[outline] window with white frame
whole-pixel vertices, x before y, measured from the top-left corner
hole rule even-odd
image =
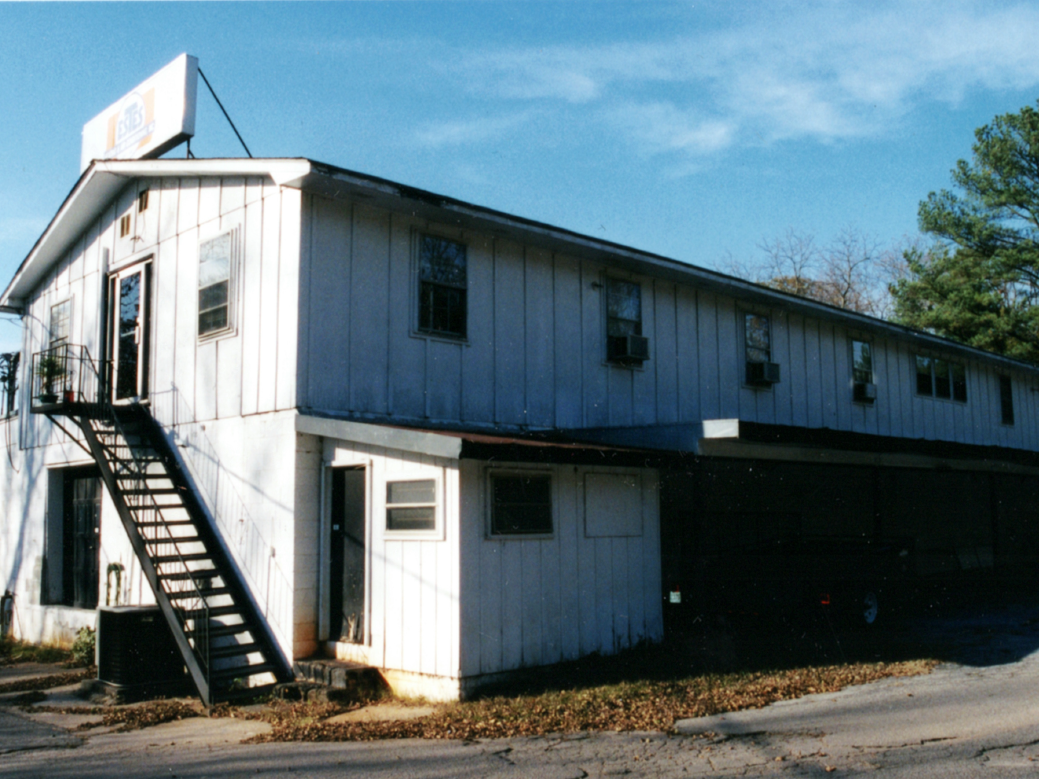
[[[633,359],[633,354],[639,351],[632,346],[631,337],[642,337],[641,284],[614,278],[606,278],[607,316],[607,359],[613,362],[626,363],[636,362],[641,363],[642,357]]]
[[[198,298],[198,336],[202,337],[229,331],[233,327],[232,308],[233,249],[234,245],[233,232],[228,232],[200,244],[199,253]]]
[[[50,312],[49,345],[52,348],[68,343],[70,335],[71,307],[71,300],[65,300],[52,306]]]
[[[965,367],[962,363],[951,362],[944,359],[921,355],[915,355],[916,371],[916,391],[918,395],[929,396],[942,399],[950,399],[961,402],[967,402],[967,383]]]
[[[386,531],[432,531],[436,529],[436,479],[423,479],[422,480],[394,481],[387,482],[386,499]]]
[[[553,531],[551,487],[551,475],[547,473],[528,472],[490,471],[489,476],[490,508],[490,536],[512,536],[550,535]]]
[[[419,280],[418,332],[465,339],[467,331],[467,247],[462,243],[430,235],[421,235],[419,243],[418,272]]]

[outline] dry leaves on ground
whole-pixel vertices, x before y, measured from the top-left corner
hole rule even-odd
[[[81,670],[17,680],[0,684],[0,694],[5,693],[50,689],[56,687],[64,686],[81,681],[91,676],[96,672],[92,669]]]
[[[284,708],[278,713],[257,715],[272,723],[272,733],[253,737],[250,741],[343,741],[403,738],[452,739],[468,740],[590,731],[671,731],[676,720],[744,709],[760,708],[776,701],[797,698],[814,693],[830,692],[888,677],[911,676],[930,672],[936,663],[930,659],[896,663],[860,663],[772,672],[698,676],[683,680],[659,682],[634,682],[516,697],[499,697],[451,705],[428,717],[410,721],[330,724],[322,720],[341,710],[332,705],[299,704]]]
[[[144,704],[114,708],[101,706],[37,706],[27,707],[29,711],[85,715],[102,715],[102,721],[85,723],[78,726],[77,730],[88,730],[100,727],[113,727],[116,732],[125,732],[154,726],[167,722],[202,716],[204,712],[201,704],[176,700],[156,700]]]

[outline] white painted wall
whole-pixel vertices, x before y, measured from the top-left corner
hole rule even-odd
[[[595,652],[610,654],[643,641],[660,641],[663,636],[658,474],[648,469],[503,464],[464,460],[460,462],[461,502],[461,674],[470,677],[574,659]],[[488,471],[492,467],[551,472],[554,532],[548,538],[494,537],[489,536]],[[634,508],[638,518],[617,515],[616,507]],[[588,490],[600,490],[589,499]]]
[[[364,654],[366,661],[380,668],[458,679],[460,671],[459,616],[459,582],[460,572],[459,517],[460,491],[458,461],[324,438],[324,462],[332,467],[365,466],[368,478],[368,540],[369,570],[368,587],[369,615]],[[386,485],[389,480],[435,479],[437,483],[437,531],[424,537],[386,531]]]
[[[300,406],[407,421],[437,421],[548,428],[666,424],[723,418],[1032,449],[1039,447],[1039,397],[1029,391],[1034,375],[1014,373],[1016,425],[1000,425],[997,371],[984,362],[968,362],[968,403],[916,397],[913,348],[894,338],[872,338],[879,396],[873,407],[852,402],[850,339],[863,336],[842,326],[773,308],[753,307],[772,318],[773,360],[781,365],[782,381],[768,390],[744,387],[739,320],[745,308],[735,299],[667,281],[616,272],[642,284],[643,333],[649,338],[652,359],[636,370],[605,362],[603,278],[613,271],[602,264],[365,205],[305,194],[300,290],[305,326],[300,341]],[[417,277],[414,267],[417,239],[424,231],[464,242],[468,248],[468,338],[462,342],[415,333]]]
[[[306,517],[306,500],[296,514],[297,439],[292,419],[296,402],[297,288],[300,235],[300,193],[257,178],[134,180],[80,236],[26,302],[21,408],[28,410],[32,353],[47,347],[51,305],[72,299],[71,343],[85,345],[96,359],[102,355],[102,298],[108,273],[150,257],[153,264],[150,399],[153,413],[184,447],[180,449],[226,542],[287,654],[311,652],[315,646],[312,627],[294,625],[294,523]],[[13,440],[14,465],[0,464],[7,515],[0,550],[0,571],[17,591],[19,606],[39,600],[39,572],[46,507],[46,469],[80,461],[85,454],[46,418],[26,413],[4,424]],[[234,332],[201,343],[197,337],[198,244],[228,230],[238,231],[240,249],[235,278]],[[121,526],[107,495],[102,511],[101,593],[104,600],[105,572],[109,560],[120,560],[132,574],[131,602],[151,600]],[[58,607],[36,607],[24,617],[28,638],[67,637],[69,629],[46,626],[93,624],[93,613]],[[136,197],[142,189],[150,190],[148,209],[138,214]],[[118,237],[118,223],[123,214],[131,217],[130,235]]]

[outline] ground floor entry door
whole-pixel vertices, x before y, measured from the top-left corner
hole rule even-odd
[[[65,474],[63,523],[64,559],[62,578],[64,593],[63,602],[67,605],[87,609],[97,608],[99,588],[101,483],[95,469],[71,469]]]
[[[112,400],[118,402],[147,397],[148,353],[150,307],[149,290],[151,262],[145,261],[111,274],[109,284],[110,353],[112,362]]]
[[[330,638],[360,644],[364,639],[365,593],[366,581],[365,509],[366,501],[366,472],[364,468],[338,468],[332,470],[331,512],[330,597]]]

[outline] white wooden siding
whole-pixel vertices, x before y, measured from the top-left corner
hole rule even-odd
[[[428,420],[535,428],[646,425],[728,418],[895,436],[1036,448],[1036,394],[1023,391],[1035,379],[1023,372],[1014,372],[1016,425],[1000,425],[997,373],[986,363],[967,361],[968,403],[918,397],[915,392],[915,348],[896,338],[873,336],[774,307],[748,306],[732,298],[673,283],[610,270],[599,263],[370,207],[303,195],[305,233],[302,287],[309,291],[307,318],[301,325],[300,406],[415,421]],[[460,340],[417,334],[415,250],[423,231],[462,241],[468,246],[468,337]],[[644,334],[650,338],[651,359],[637,369],[609,365],[605,359],[603,281],[609,273],[641,283]],[[744,386],[741,317],[749,309],[770,315],[773,359],[781,364],[782,382],[765,389]],[[873,407],[852,402],[850,341],[855,337],[871,340],[878,397]]]
[[[551,466],[554,529],[550,538],[493,538],[488,535],[487,463],[465,460],[459,464],[463,501],[461,505],[461,673],[466,677],[570,660],[592,652],[612,653],[643,640],[660,640],[662,633],[658,499],[658,482],[655,470]],[[633,475],[641,486],[637,502],[642,519],[639,534],[591,537],[586,532],[585,478],[589,474]],[[546,466],[527,466],[544,472]]]
[[[369,606],[367,662],[382,668],[453,678],[459,678],[459,583],[460,575],[459,524],[460,488],[457,461],[328,439],[324,443],[324,461],[333,467],[364,466],[367,474],[368,600]],[[434,537],[418,537],[386,532],[386,483],[393,480],[433,479],[437,481],[438,534]]]

